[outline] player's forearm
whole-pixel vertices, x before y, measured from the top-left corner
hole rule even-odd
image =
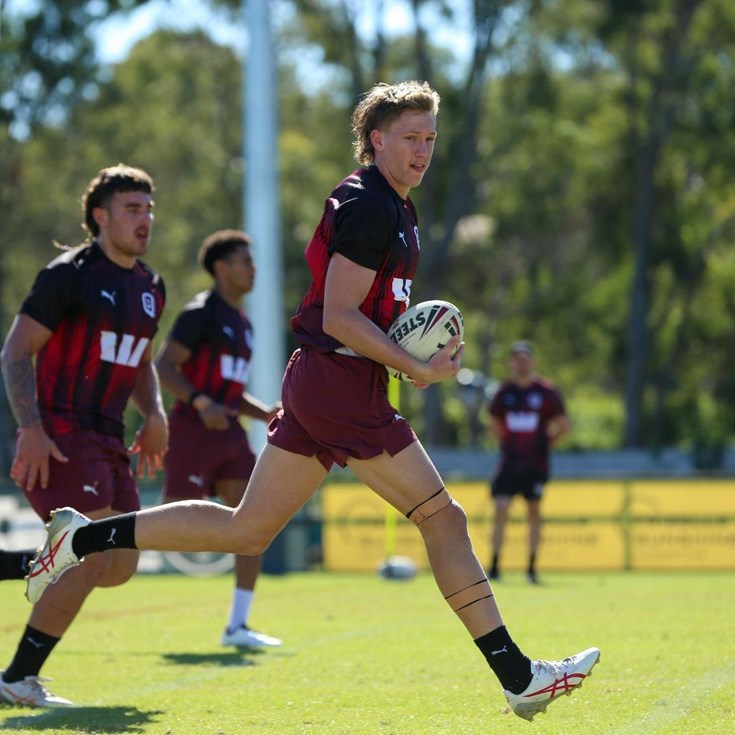
[[[349,308],[325,310],[323,326],[325,332],[339,341],[344,345],[354,350],[360,354],[382,364],[390,365],[395,369],[411,375],[419,373],[424,364],[414,358],[396,343],[390,340],[380,328],[358,310]]]
[[[156,367],[161,385],[172,395],[185,403],[189,401],[192,394],[195,390],[191,383],[183,375],[177,368],[167,363],[157,362]]]
[[[239,408],[239,413],[252,418],[263,421],[270,420],[276,409],[275,405],[266,404],[246,392],[242,396]]]
[[[2,372],[5,384],[9,404],[19,427],[25,428],[40,422],[40,413],[36,399],[34,369],[31,357],[27,355],[11,355],[3,351],[1,360]]]
[[[554,446],[565,436],[571,431],[571,423],[568,418],[562,417],[553,422],[549,427],[548,438],[550,446]]]
[[[156,413],[165,414],[160,388],[160,384],[156,370],[151,362],[146,362],[141,368],[138,374],[131,398],[143,417],[146,418],[151,415]]]

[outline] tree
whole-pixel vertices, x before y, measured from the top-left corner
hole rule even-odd
[[[697,129],[702,103],[696,81],[706,66],[718,66],[718,54],[732,46],[733,15],[721,2],[706,5],[699,0],[680,0],[672,3],[609,3],[600,27],[601,36],[615,56],[626,79],[622,99],[628,122],[627,156],[623,159],[630,172],[630,240],[634,254],[630,292],[630,306],[626,345],[627,369],[625,384],[626,419],[623,442],[634,447],[649,441],[658,444],[673,437],[664,434],[666,394],[673,388],[671,353],[680,351],[691,315],[691,305],[703,283],[705,255],[704,242],[686,244],[681,213],[682,194],[689,186],[671,165],[678,159],[684,164],[690,178],[700,168],[688,152],[702,149],[697,135],[681,135],[682,128]],[[681,318],[673,341],[665,339],[664,325],[677,313]],[[648,396],[655,385],[655,402]],[[669,296],[660,298],[661,286]],[[722,73],[728,66],[720,64]]]
[[[25,173],[20,150],[24,142],[32,139],[39,126],[62,124],[70,109],[94,90],[99,80],[99,66],[96,59],[93,37],[90,31],[98,21],[115,12],[132,9],[144,0],[98,0],[79,3],[75,0],[58,0],[51,4],[45,3],[37,4],[26,14],[10,15],[6,3],[0,3],[0,90],[0,133],[5,141],[0,152],[0,210],[5,214],[0,221],[0,236],[4,242],[17,243],[19,233],[24,227],[22,200],[18,196]],[[4,382],[0,380],[0,468],[9,468],[12,440],[11,416],[5,394]],[[8,306],[3,279],[9,268],[6,249],[0,261],[0,324],[6,324]]]

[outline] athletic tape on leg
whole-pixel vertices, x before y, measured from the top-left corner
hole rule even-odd
[[[453,610],[456,612],[478,601],[492,597],[493,595],[489,581],[485,578],[470,586],[448,596],[445,599]]]
[[[452,500],[446,489],[442,487],[439,491],[421,503],[406,514],[406,517],[418,526],[421,523],[444,508],[451,504]]]

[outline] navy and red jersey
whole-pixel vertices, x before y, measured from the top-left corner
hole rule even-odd
[[[202,392],[220,404],[235,409],[239,408],[247,384],[253,344],[251,324],[242,309],[231,306],[214,291],[205,291],[194,297],[184,308],[177,318],[169,338],[175,340],[191,351],[190,358],[181,365],[181,372],[197,392]],[[178,413],[185,412],[198,416],[195,410],[182,401],[176,401],[173,411]]]
[[[419,245],[417,215],[411,199],[402,199],[374,165],[353,172],[334,189],[326,201],[323,215],[305,251],[306,259],[312,275],[312,282],[291,323],[292,330],[300,343],[320,352],[330,352],[342,346],[340,342],[324,332],[322,328],[325,282],[330,256],[339,253],[350,260],[376,272],[372,286],[359,310],[385,331],[408,306],[412,281],[418,263]]]
[[[529,386],[523,387],[511,381],[504,383],[495,394],[489,406],[489,414],[503,423],[503,431],[500,443],[501,455],[501,464],[500,471],[516,473],[535,474],[547,479],[549,470],[549,443],[547,433],[547,428],[550,421],[565,414],[565,408],[561,394],[552,383],[544,378],[537,378]]]
[[[96,242],[61,254],[39,273],[20,311],[52,331],[52,336],[36,356],[36,382],[37,398],[45,431],[53,437],[79,429],[93,429],[123,438],[123,412],[133,390],[143,354],[156,332],[165,301],[165,289],[161,276],[137,259],[133,269],[124,268],[110,261]]]

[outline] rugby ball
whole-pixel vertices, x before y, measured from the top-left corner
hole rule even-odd
[[[450,302],[439,300],[429,300],[410,307],[397,318],[387,331],[387,336],[414,357],[426,362],[456,334],[460,334],[460,343],[464,335],[464,325],[462,316],[458,308]],[[393,368],[386,366],[391,376],[404,381],[412,381],[411,377]]]
[[[385,579],[392,580],[409,580],[416,576],[417,572],[417,566],[411,558],[403,556],[394,555],[382,562],[378,568],[378,574]]]

